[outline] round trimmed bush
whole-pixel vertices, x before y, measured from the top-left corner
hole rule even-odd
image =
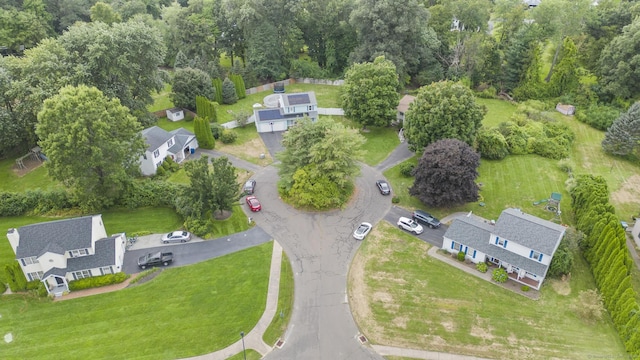
[[[409,177],[413,176],[413,172],[415,167],[415,165],[411,163],[402,163],[404,164],[400,165],[400,171],[401,175],[405,177]]]
[[[460,251],[459,251],[456,256],[458,261],[464,262],[463,261],[465,260],[466,254],[464,252]]]
[[[498,268],[493,271],[492,275],[492,279],[498,283],[504,283],[506,282],[508,278],[508,274],[504,268]]]
[[[482,273],[486,273],[488,270],[488,266],[485,262],[481,262],[477,264],[476,267],[477,270]]]
[[[228,129],[224,129],[220,135],[220,140],[225,144],[230,144],[236,141],[237,137],[237,134],[232,130]]]

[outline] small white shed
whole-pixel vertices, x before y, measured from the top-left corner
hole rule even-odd
[[[166,110],[167,119],[171,121],[176,121],[183,120],[184,118],[184,113],[183,109],[177,108],[174,108]]]

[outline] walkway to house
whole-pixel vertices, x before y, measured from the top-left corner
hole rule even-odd
[[[129,286],[130,282],[136,278],[141,274],[139,273],[130,276],[128,279],[121,283],[100,287],[96,288],[92,288],[83,290],[76,290],[69,293],[60,297],[54,297],[53,301],[62,301],[99,294],[111,292],[123,289]]]

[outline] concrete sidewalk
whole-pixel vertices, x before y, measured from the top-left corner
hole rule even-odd
[[[263,335],[276,313],[278,303],[279,289],[282,255],[282,248],[280,244],[274,240],[274,244],[270,272],[270,276],[265,310],[255,327],[244,336],[244,347],[247,349],[252,349],[264,356],[273,349],[261,339]],[[221,360],[226,359],[243,351],[243,342],[238,333],[239,340],[224,349],[211,353],[189,358],[191,360]]]

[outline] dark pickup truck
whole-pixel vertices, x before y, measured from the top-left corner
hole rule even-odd
[[[138,266],[142,269],[153,266],[160,266],[158,265],[168,266],[173,260],[173,252],[155,252],[151,253],[141,256],[138,260]]]

